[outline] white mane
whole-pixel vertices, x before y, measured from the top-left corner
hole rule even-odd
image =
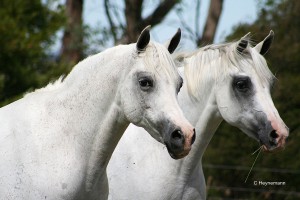
[[[188,81],[187,85],[190,95],[197,99],[201,98],[201,94],[198,93],[198,91],[205,91],[206,86],[209,82],[214,81],[221,80],[225,78],[234,70],[243,71],[247,68],[252,67],[263,85],[269,86],[274,77],[268,67],[265,59],[255,49],[248,45],[243,54],[238,53],[236,49],[238,42],[233,42],[231,43],[222,44],[216,45],[209,45],[199,49],[191,53],[185,53],[177,55],[176,58],[179,62],[183,61],[185,76]]]
[[[60,87],[62,84],[64,77],[64,75],[61,75],[58,79],[54,81],[49,83],[43,88],[37,89],[32,92],[25,93],[24,97],[30,96],[31,94],[39,92],[43,92],[52,91],[57,89],[60,88]]]
[[[127,61],[138,57],[142,58],[146,67],[147,68],[157,74],[162,70],[170,77],[176,80],[178,77],[176,66],[172,58],[166,48],[162,45],[154,42],[150,42],[147,47],[145,52],[137,53],[135,44],[127,45],[119,45],[115,47],[106,50],[100,53],[90,56],[83,60],[78,63],[73,69],[67,77],[62,76],[55,81],[50,83],[43,88],[37,89],[35,91],[25,94],[25,97],[37,92],[46,92],[56,90],[60,88],[64,83],[64,79],[70,79],[70,76],[77,81],[82,78],[88,79],[83,74],[90,73],[95,74],[96,70],[99,70],[103,65],[105,68],[105,64],[108,60],[115,59],[121,59],[117,56],[119,55],[123,56]]]
[[[152,66],[153,67],[148,69],[153,70],[153,72],[157,74],[161,73],[160,70],[162,70],[170,77],[174,80],[175,80],[179,77],[178,73],[177,68],[173,59],[169,52],[167,51],[166,47],[158,43],[154,42],[150,42],[145,52],[144,53],[140,53],[139,56],[141,56],[144,58],[144,62],[146,67],[150,67]]]

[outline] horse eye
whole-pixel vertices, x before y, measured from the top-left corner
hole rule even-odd
[[[236,87],[239,91],[246,92],[249,88],[249,84],[247,80],[240,80],[235,83]]]
[[[246,84],[245,81],[238,81],[236,84],[237,88],[240,89],[245,89],[246,88]]]
[[[153,87],[153,81],[151,79],[147,78],[142,78],[139,80],[139,84],[142,90],[147,90],[152,87]]]

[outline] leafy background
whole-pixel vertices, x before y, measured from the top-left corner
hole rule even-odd
[[[249,32],[253,32],[253,42],[261,41],[272,29],[275,33],[275,38],[272,47],[266,56],[269,66],[278,79],[272,90],[272,96],[276,107],[290,130],[290,135],[285,150],[277,153],[261,153],[246,183],[244,181],[255,158],[251,154],[258,148],[258,144],[239,130],[223,123],[215,134],[203,158],[204,173],[206,178],[208,199],[300,199],[300,161],[299,157],[300,135],[300,38],[300,1],[294,0],[263,0],[259,5],[259,15],[256,21],[250,24],[238,24],[227,37],[227,41],[235,40]],[[4,106],[22,97],[24,93],[45,86],[49,81],[54,80],[62,74],[67,74],[75,62],[62,60],[58,52],[51,51],[51,46],[58,40],[57,32],[67,29],[69,16],[65,15],[66,5],[54,0],[43,1],[39,0],[26,1],[22,0],[1,0],[0,7],[0,106]],[[91,53],[89,47],[94,41],[90,38],[96,38],[100,45],[106,44],[109,38],[113,37],[111,30],[107,29],[96,31],[83,24],[74,32],[85,41],[72,44],[82,51],[79,55],[85,56]],[[286,186],[254,186],[252,181],[261,181],[286,181]],[[115,37],[120,34],[121,27],[115,27]],[[99,49],[106,49],[102,45]]]

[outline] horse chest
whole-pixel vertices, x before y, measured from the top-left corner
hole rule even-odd
[[[6,161],[2,161],[10,168],[4,171],[10,172],[5,174],[0,172],[1,181],[5,182],[5,185],[0,184],[0,199],[58,199],[71,200],[75,199],[76,195],[81,191],[84,186],[85,171],[85,167],[83,164],[82,156],[76,156],[74,152],[68,150],[63,148],[50,148],[45,145],[42,151],[29,149],[28,144],[20,151],[16,152],[12,149],[9,155],[5,156]],[[37,150],[39,146],[35,146]],[[34,143],[30,146],[33,147]]]

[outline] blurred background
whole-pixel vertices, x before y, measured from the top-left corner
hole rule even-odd
[[[148,25],[152,25],[151,35],[153,40],[160,42],[164,42],[172,37],[178,27],[182,29],[183,36],[179,49],[190,51],[208,44],[237,40],[248,32],[252,33],[253,42],[260,42],[272,29],[275,33],[275,38],[272,46],[266,57],[270,68],[278,79],[272,89],[272,96],[275,104],[282,118],[291,130],[285,150],[274,153],[263,153],[259,156],[247,182],[244,182],[255,158],[251,154],[258,148],[258,144],[240,131],[223,123],[213,138],[203,158],[204,173],[206,178],[208,199],[300,199],[300,23],[300,1],[294,0],[167,0],[34,0],[27,1],[20,0],[0,0],[0,107],[4,106],[22,97],[25,93],[44,86],[50,81],[57,79],[61,74],[67,74],[77,62],[88,56],[118,44],[125,44],[135,42],[142,29]],[[273,181],[286,182],[285,186],[255,186],[252,181]]]

